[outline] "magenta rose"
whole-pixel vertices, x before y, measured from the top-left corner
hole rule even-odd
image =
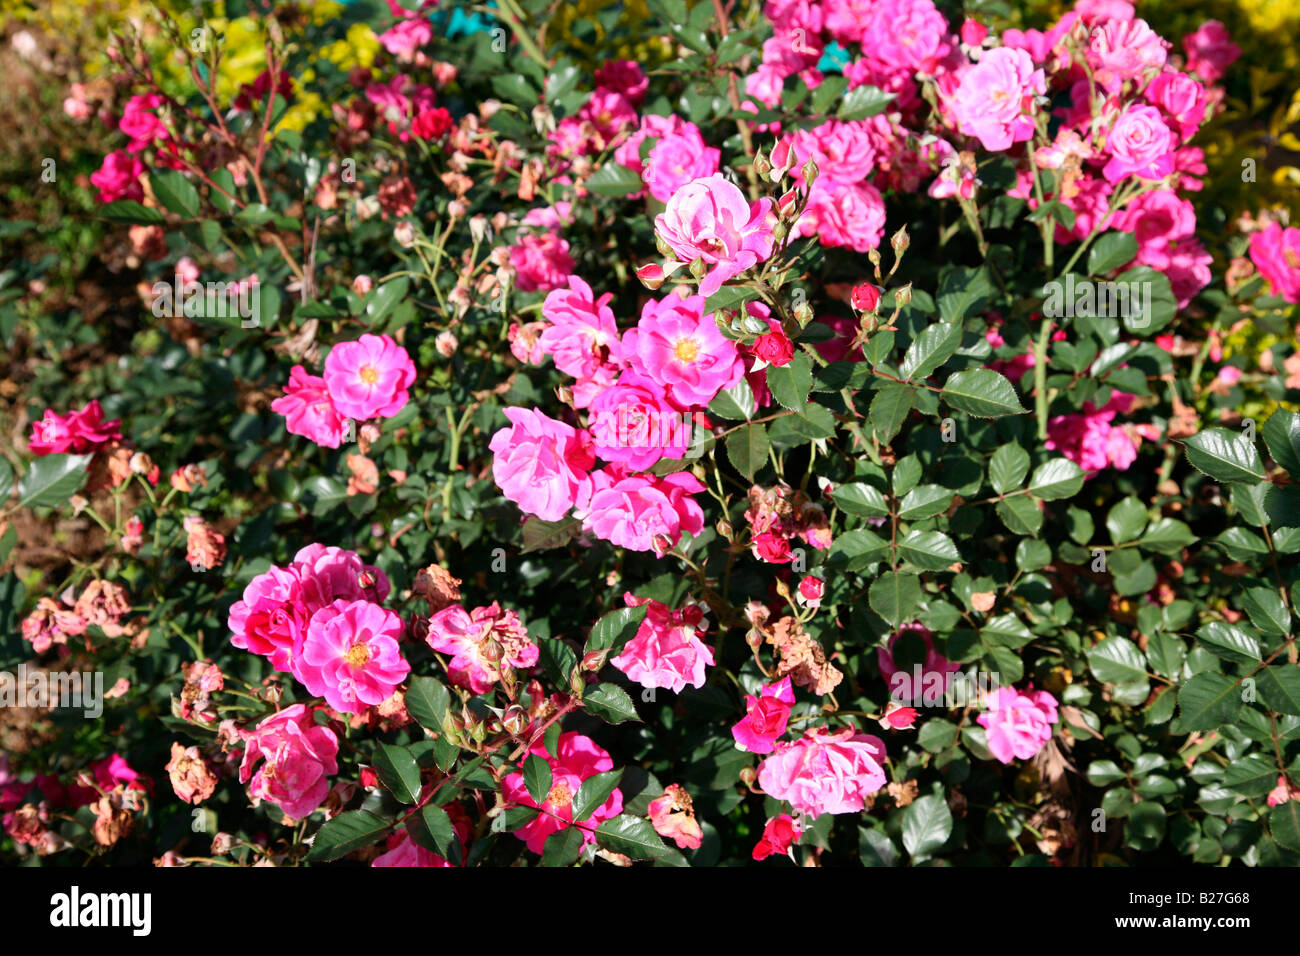
[[[329,395],[339,414],[361,421],[375,417],[386,418],[394,416],[405,407],[409,398],[408,390],[416,378],[415,366],[406,350],[387,335],[375,335],[366,333],[359,340],[335,345],[325,360],[324,377]]]
[[[246,747],[239,771],[240,783],[251,783],[247,791],[255,804],[263,800],[272,802],[292,818],[304,819],[323,803],[330,790],[327,775],[337,773],[338,740],[332,730],[314,723],[311,710],[302,704],[294,704],[262,720],[246,739]]]
[[[574,270],[574,262],[569,253],[569,244],[555,232],[549,230],[537,235],[526,233],[521,236],[519,243],[509,249],[510,265],[517,271],[516,283],[519,290],[524,292],[553,290],[562,287]]]
[[[591,481],[587,473],[594,463],[589,437],[566,424],[550,418],[538,410],[513,407],[504,410],[511,425],[496,432],[488,445],[494,455],[493,476],[502,493],[526,512],[547,521],[558,521],[572,508],[584,504],[590,494]]]
[[[790,676],[785,676],[781,681],[760,687],[760,696],[745,695],[746,716],[732,727],[732,734],[738,747],[753,753],[768,754],[776,748],[776,740],[785,733],[790,713],[795,701]]]
[[[338,600],[316,612],[309,623],[294,674],[313,695],[323,696],[334,710],[346,713],[359,713],[388,699],[411,670],[401,654],[398,642],[405,625],[398,614],[365,600],[348,601]]]
[[[618,546],[637,551],[652,551],[661,556],[677,544],[683,532],[695,535],[703,529],[704,517],[701,507],[689,496],[705,490],[704,484],[688,472],[676,472],[664,477],[645,475],[625,476],[618,465],[593,474],[591,499],[583,514],[583,528]]]
[[[346,418],[339,413],[331,398],[324,378],[309,374],[303,366],[297,365],[292,369],[289,382],[284,389],[285,395],[271,402],[272,410],[285,417],[288,433],[305,437],[323,447],[337,448],[342,444],[346,427]]]
[[[1285,229],[1275,221],[1265,229],[1251,235],[1249,246],[1249,257],[1268,284],[1273,295],[1280,296],[1293,303],[1300,302],[1300,228],[1290,227]]]
[[[590,426],[595,454],[607,461],[624,463],[630,470],[643,471],[662,458],[682,458],[690,444],[692,423],[687,415],[673,406],[663,385],[635,372],[628,371],[623,374],[615,385],[602,391],[590,406]]]
[[[544,742],[539,740],[529,752],[546,761],[551,771],[551,789],[540,806],[530,795],[521,772],[510,773],[502,782],[502,793],[508,804],[543,809],[532,821],[514,832],[525,841],[529,850],[540,855],[544,851],[547,839],[554,833],[573,825],[572,802],[583,782],[593,776],[613,770],[613,761],[608,752],[584,735],[572,731],[561,734],[555,746],[556,755],[548,753]],[[580,829],[584,844],[595,842],[594,829],[623,811],[622,792],[616,788],[584,821]]]
[[[83,409],[60,415],[47,408],[41,420],[33,423],[28,442],[29,451],[38,456],[60,453],[86,453],[101,444],[122,438],[119,419],[104,422],[102,407],[97,399],[89,401]]]
[[[1149,180],[1160,179],[1170,174],[1174,167],[1174,152],[1177,145],[1174,135],[1165,123],[1159,110],[1155,106],[1128,106],[1115,123],[1107,138],[1106,147],[1111,156],[1102,172],[1108,182],[1113,183],[1129,175]]]
[[[1015,759],[1030,759],[1051,739],[1053,725],[1058,718],[1057,700],[1047,691],[1027,689],[1024,693],[1009,687],[1001,687],[987,695],[986,712],[977,717],[977,723],[986,729],[989,749],[995,758],[1007,765]]]
[[[650,300],[645,304],[638,326],[624,333],[622,344],[623,357],[635,371],[665,386],[672,401],[682,409],[707,405],[718,392],[735,384],[744,373],[743,359],[735,344],[718,331],[711,314],[704,314],[704,296],[670,295],[660,300]]]

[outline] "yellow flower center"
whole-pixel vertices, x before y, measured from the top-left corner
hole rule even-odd
[[[674,355],[677,360],[684,363],[689,363],[694,361],[697,357],[699,353],[699,347],[696,341],[691,338],[683,338],[677,342],[674,348]]]
[[[370,659],[370,652],[368,646],[362,643],[356,643],[345,653],[345,660],[352,668],[360,668],[367,664]]]
[[[371,366],[365,365],[359,371],[359,377],[364,384],[373,385],[378,381],[380,376],[378,370]]]
[[[567,806],[571,804],[573,797],[573,793],[567,784],[563,782],[557,782],[552,788],[547,797],[546,803],[552,806],[559,807]]]

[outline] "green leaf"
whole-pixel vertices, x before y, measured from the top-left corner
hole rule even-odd
[[[847,513],[867,517],[884,517],[889,515],[889,508],[882,493],[873,486],[863,483],[851,483],[835,487],[831,492],[831,497],[839,508]]]
[[[490,80],[494,92],[503,99],[531,110],[538,102],[540,95],[536,89],[529,83],[525,77],[517,73],[501,72],[491,76]]]
[[[889,383],[879,389],[871,401],[868,416],[877,439],[885,444],[892,442],[913,407],[915,391],[911,386],[895,383]]]
[[[1184,733],[1192,731],[1217,729],[1221,725],[1235,721],[1242,707],[1241,690],[1236,681],[1224,675],[1210,672],[1203,672],[1193,676],[1179,690],[1178,700],[1180,712],[1175,732]]]
[[[953,825],[952,813],[943,799],[933,795],[926,795],[915,800],[903,811],[902,840],[905,849],[915,858],[927,857],[944,845],[951,834]]]
[[[619,198],[638,192],[644,187],[641,175],[634,171],[613,161],[607,161],[604,166],[585,181],[586,188],[592,192],[604,197]]]
[[[620,686],[610,683],[601,683],[587,687],[583,697],[583,706],[590,713],[611,724],[616,724],[630,720],[639,720],[634,704],[628,694]]]
[[[766,428],[761,424],[752,424],[744,426],[728,435],[726,441],[727,455],[733,466],[748,480],[752,481],[755,475],[766,463],[770,447]]]
[[[450,694],[447,688],[434,678],[427,676],[416,676],[409,680],[405,696],[405,703],[407,711],[421,726],[437,733],[441,732],[443,717],[450,703]]]
[[[1246,434],[1232,432],[1222,428],[1209,428],[1185,440],[1185,450],[1188,461],[1200,471],[1219,481],[1245,481],[1258,482],[1266,478],[1260,457],[1253,443]]]
[[[550,765],[544,758],[536,754],[530,754],[524,762],[522,770],[524,782],[529,794],[536,803],[540,805],[545,802],[551,790],[553,777]]]
[[[717,394],[708,406],[708,412],[719,417],[733,421],[745,421],[752,417],[756,409],[755,399],[751,388],[743,376],[736,385]]]
[[[1282,467],[1295,479],[1300,479],[1300,415],[1280,408],[1265,423],[1261,429],[1261,434],[1273,460]]]
[[[1134,496],[1129,496],[1111,507],[1106,518],[1106,525],[1113,543],[1118,544],[1136,540],[1145,528],[1148,516],[1145,506]]]
[[[883,112],[897,94],[886,92],[874,86],[863,85],[857,87],[845,94],[838,112],[838,118],[843,121],[849,121],[869,118]]]
[[[919,569],[935,571],[947,569],[951,565],[961,560],[957,547],[948,535],[941,532],[913,530],[898,545],[899,555]]]
[[[646,615],[648,605],[622,608],[607,613],[600,618],[593,627],[585,646],[585,652],[604,651],[618,652],[630,640],[634,637]]]
[[[773,396],[783,407],[800,412],[806,404],[812,384],[812,360],[806,353],[796,352],[789,364],[782,367],[772,366],[767,367],[767,383]]]
[[[982,640],[989,645],[1019,648],[1029,643],[1034,639],[1034,635],[1024,623],[1013,614],[1008,613],[989,620],[980,631]]]
[[[541,862],[542,867],[564,867],[573,865],[578,860],[585,842],[584,830],[574,826],[568,826],[551,834],[545,841]]]
[[[358,810],[343,813],[326,822],[316,833],[307,857],[308,861],[328,861],[337,859],[355,850],[376,843],[392,827],[388,822],[368,811]]]
[[[1260,661],[1260,649],[1257,639],[1234,625],[1219,620],[1205,624],[1197,632],[1197,640],[1214,654],[1224,659],[1240,663],[1251,663]]]
[[[920,486],[909,491],[902,499],[899,505],[899,517],[905,520],[923,520],[943,513],[949,509],[954,497],[953,491],[938,485],[931,484]]]
[[[534,516],[529,516],[523,525],[521,554],[561,547],[578,536],[581,530],[581,519],[566,517],[554,522],[548,522]]]
[[[860,571],[871,564],[885,559],[890,553],[889,542],[869,529],[854,529],[837,535],[827,557],[827,566],[848,571]]]
[[[573,821],[584,822],[601,806],[608,800],[609,796],[618,786],[624,772],[623,767],[615,770],[596,774],[583,781],[573,799],[572,808]]]
[[[199,214],[201,207],[200,197],[194,185],[178,170],[162,170],[150,172],[150,182],[154,195],[163,206],[175,214],[188,218],[196,218]]]
[[[124,224],[140,224],[149,225],[166,223],[166,218],[160,210],[145,206],[135,200],[120,200],[102,206],[99,211],[99,218],[109,222]]]
[[[455,865],[460,864],[461,850],[460,839],[448,814],[441,806],[427,804],[409,819],[407,830],[415,841]]]
[[[942,395],[951,407],[981,418],[993,418],[1026,412],[1009,380],[991,369],[974,369],[955,373],[948,378],[942,390]]]
[[[1165,554],[1176,554],[1184,548],[1194,544],[1197,538],[1186,523],[1176,519],[1162,517],[1149,526],[1138,541],[1139,546]]]
[[[1125,772],[1112,760],[1095,760],[1089,764],[1085,775],[1089,782],[1098,787],[1106,787],[1125,778]]]
[[[1283,714],[1300,715],[1300,667],[1288,664],[1275,665],[1261,669],[1255,674],[1256,686],[1260,700],[1270,709]]]
[[[373,329],[386,318],[396,305],[407,297],[410,283],[406,276],[401,276],[375,288],[369,296],[363,309],[364,317]]]
[[[963,330],[960,322],[942,322],[927,327],[911,343],[900,366],[900,373],[905,380],[924,380],[951,358],[961,346]]]
[[[381,782],[400,802],[414,805],[419,799],[421,787],[419,767],[409,748],[383,743],[379,743],[374,755],[375,765]]]
[[[896,627],[912,619],[922,599],[922,590],[918,576],[908,572],[887,571],[879,576],[871,585],[868,594],[869,606],[886,622]]]
[[[1090,668],[1098,680],[1108,683],[1129,683],[1147,680],[1146,660],[1141,650],[1129,639],[1118,636],[1112,636],[1105,639],[1087,653]]]
[[[4,505],[13,490],[15,482],[13,469],[7,460],[0,458],[0,508]]]
[[[1130,262],[1137,255],[1138,247],[1135,237],[1129,233],[1113,231],[1104,234],[1097,239],[1089,253],[1087,270],[1089,275],[1096,276],[1106,274]]]
[[[1028,473],[1030,462],[1029,454],[1017,443],[1008,443],[1000,446],[990,459],[988,473],[991,485],[998,494],[1004,494],[1018,489]]]
[[[859,826],[859,858],[863,866],[880,867],[892,867],[897,865],[899,855],[896,847],[887,834],[881,829],[871,827]]]
[[[627,814],[622,814],[603,823],[595,831],[596,841],[601,847],[634,859],[646,860],[659,858],[670,851],[647,820]]]
[[[1025,535],[1036,535],[1041,528],[1044,520],[1043,514],[1037,502],[1028,496],[1020,495],[1003,499],[997,503],[995,510],[1007,528],[1015,533]]]
[[[93,455],[51,454],[36,459],[20,483],[18,506],[26,508],[57,507],[67,503],[71,496],[80,490],[86,478],[87,469]]]
[[[1266,634],[1276,637],[1286,636],[1290,632],[1291,614],[1276,591],[1267,587],[1254,587],[1246,590],[1243,594],[1240,603],[1254,625]]]
[[[1029,484],[1029,492],[1039,498],[1046,500],[1053,500],[1072,497],[1081,490],[1087,473],[1071,460],[1063,457],[1044,462],[1035,469]]]
[[[1269,829],[1274,840],[1278,845],[1300,854],[1300,801],[1292,799],[1273,808],[1269,816]]]

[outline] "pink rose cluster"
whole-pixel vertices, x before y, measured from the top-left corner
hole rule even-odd
[[[1153,425],[1112,424],[1116,415],[1127,413],[1133,405],[1134,396],[1116,391],[1104,406],[1097,408],[1090,402],[1084,403],[1082,412],[1053,417],[1048,423],[1048,437],[1044,444],[1048,449],[1057,450],[1085,471],[1094,474],[1107,466],[1121,471],[1127,470],[1135,460],[1142,439],[1159,440],[1161,432]]]
[[[1292,227],[1283,228],[1279,223],[1273,222],[1266,228],[1251,235],[1249,246],[1249,257],[1265,280],[1272,294],[1283,298],[1292,303],[1300,302],[1300,228]]]
[[[391,589],[386,575],[377,568],[365,565],[355,552],[313,543],[298,552],[288,567],[274,567],[256,576],[231,608],[228,619],[232,645],[268,658],[275,670],[289,672],[314,695],[323,697],[333,709],[345,713],[360,713],[389,699],[411,670],[398,645],[404,628],[401,616],[381,606]]]
[[[97,399],[89,401],[84,408],[61,415],[50,409],[46,410],[43,417],[34,423],[28,441],[28,449],[36,456],[65,453],[84,454],[99,446],[122,438],[120,418],[105,422],[101,404]]]
[[[1030,759],[1052,738],[1052,726],[1058,720],[1058,704],[1054,696],[1047,691],[1028,689],[1022,692],[1010,687],[1000,687],[986,697],[986,711],[977,718],[977,723],[986,730],[989,749],[995,758],[1006,765],[1017,759]]]
[[[272,402],[272,410],[285,417],[287,430],[292,434],[303,436],[323,447],[338,448],[344,441],[350,419],[357,423],[374,418],[389,418],[401,411],[409,401],[409,389],[416,379],[416,368],[407,351],[389,336],[366,333],[355,341],[334,345],[325,361],[323,377],[311,375],[301,364],[293,368],[284,396]]]
[[[494,602],[490,605],[467,611],[461,604],[453,604],[440,610],[429,619],[426,641],[433,650],[451,655],[447,670],[451,681],[477,695],[487,693],[502,677],[507,668],[528,670],[538,662],[539,648],[529,637],[516,612],[502,609]]]
[[[884,743],[875,736],[860,733],[851,725],[838,730],[822,727],[809,729],[798,740],[777,742],[775,751],[758,766],[758,782],[764,793],[775,799],[788,802],[798,814],[813,820],[824,813],[858,813],[865,808],[867,797],[884,787],[887,781],[882,765],[886,758]]]
[[[609,662],[644,688],[664,688],[679,694],[687,685],[697,689],[705,684],[707,666],[715,663],[712,649],[701,640],[706,632],[703,606],[689,604],[675,611],[657,600],[637,597],[630,593],[625,594],[625,603],[630,607],[646,605],[647,612],[636,633]]]
[[[704,512],[692,496],[704,490],[704,484],[686,470],[658,477],[645,472],[662,457],[681,458],[689,448],[692,426],[716,393],[737,383],[745,373],[745,360],[738,346],[719,332],[700,295],[673,294],[646,303],[637,326],[620,334],[606,295],[596,298],[589,284],[573,275],[565,288],[551,291],[543,303],[544,328],[537,337],[538,348],[577,381],[569,388],[573,422],[586,409],[587,426],[553,419],[537,409],[509,408],[504,412],[510,424],[492,436],[493,474],[498,487],[527,514],[545,521],[557,521],[572,511],[581,519],[585,530],[620,547],[663,555],[678,543],[683,533],[698,534],[703,528]]]
[[[263,719],[253,730],[242,732],[245,748],[239,770],[239,781],[248,785],[248,793],[254,804],[266,801],[273,803],[291,818],[304,819],[323,804],[331,788],[327,777],[338,772],[337,756],[339,747],[337,735],[330,728],[314,723],[314,710],[303,704],[296,704]]]

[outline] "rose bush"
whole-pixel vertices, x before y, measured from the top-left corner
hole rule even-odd
[[[799,863],[804,864],[1300,864],[1300,669],[1295,641],[1300,549],[1300,231],[1264,192],[1247,208],[1204,143],[1251,87],[1231,31],[1213,20],[1174,35],[1123,0],[1082,0],[1059,17],[1022,24],[993,3],[649,0],[643,11],[577,6],[552,23],[541,0],[498,0],[496,20],[461,3],[258,4],[227,1],[200,19],[183,3],[122,25],[59,95],[63,120],[97,138],[97,156],[71,160],[85,236],[104,235],[97,309],[31,237],[0,285],[8,432],[22,436],[0,462],[0,856],[9,861],[278,865],[348,860],[378,866]],[[104,684],[99,714],[66,696],[73,673]]]

